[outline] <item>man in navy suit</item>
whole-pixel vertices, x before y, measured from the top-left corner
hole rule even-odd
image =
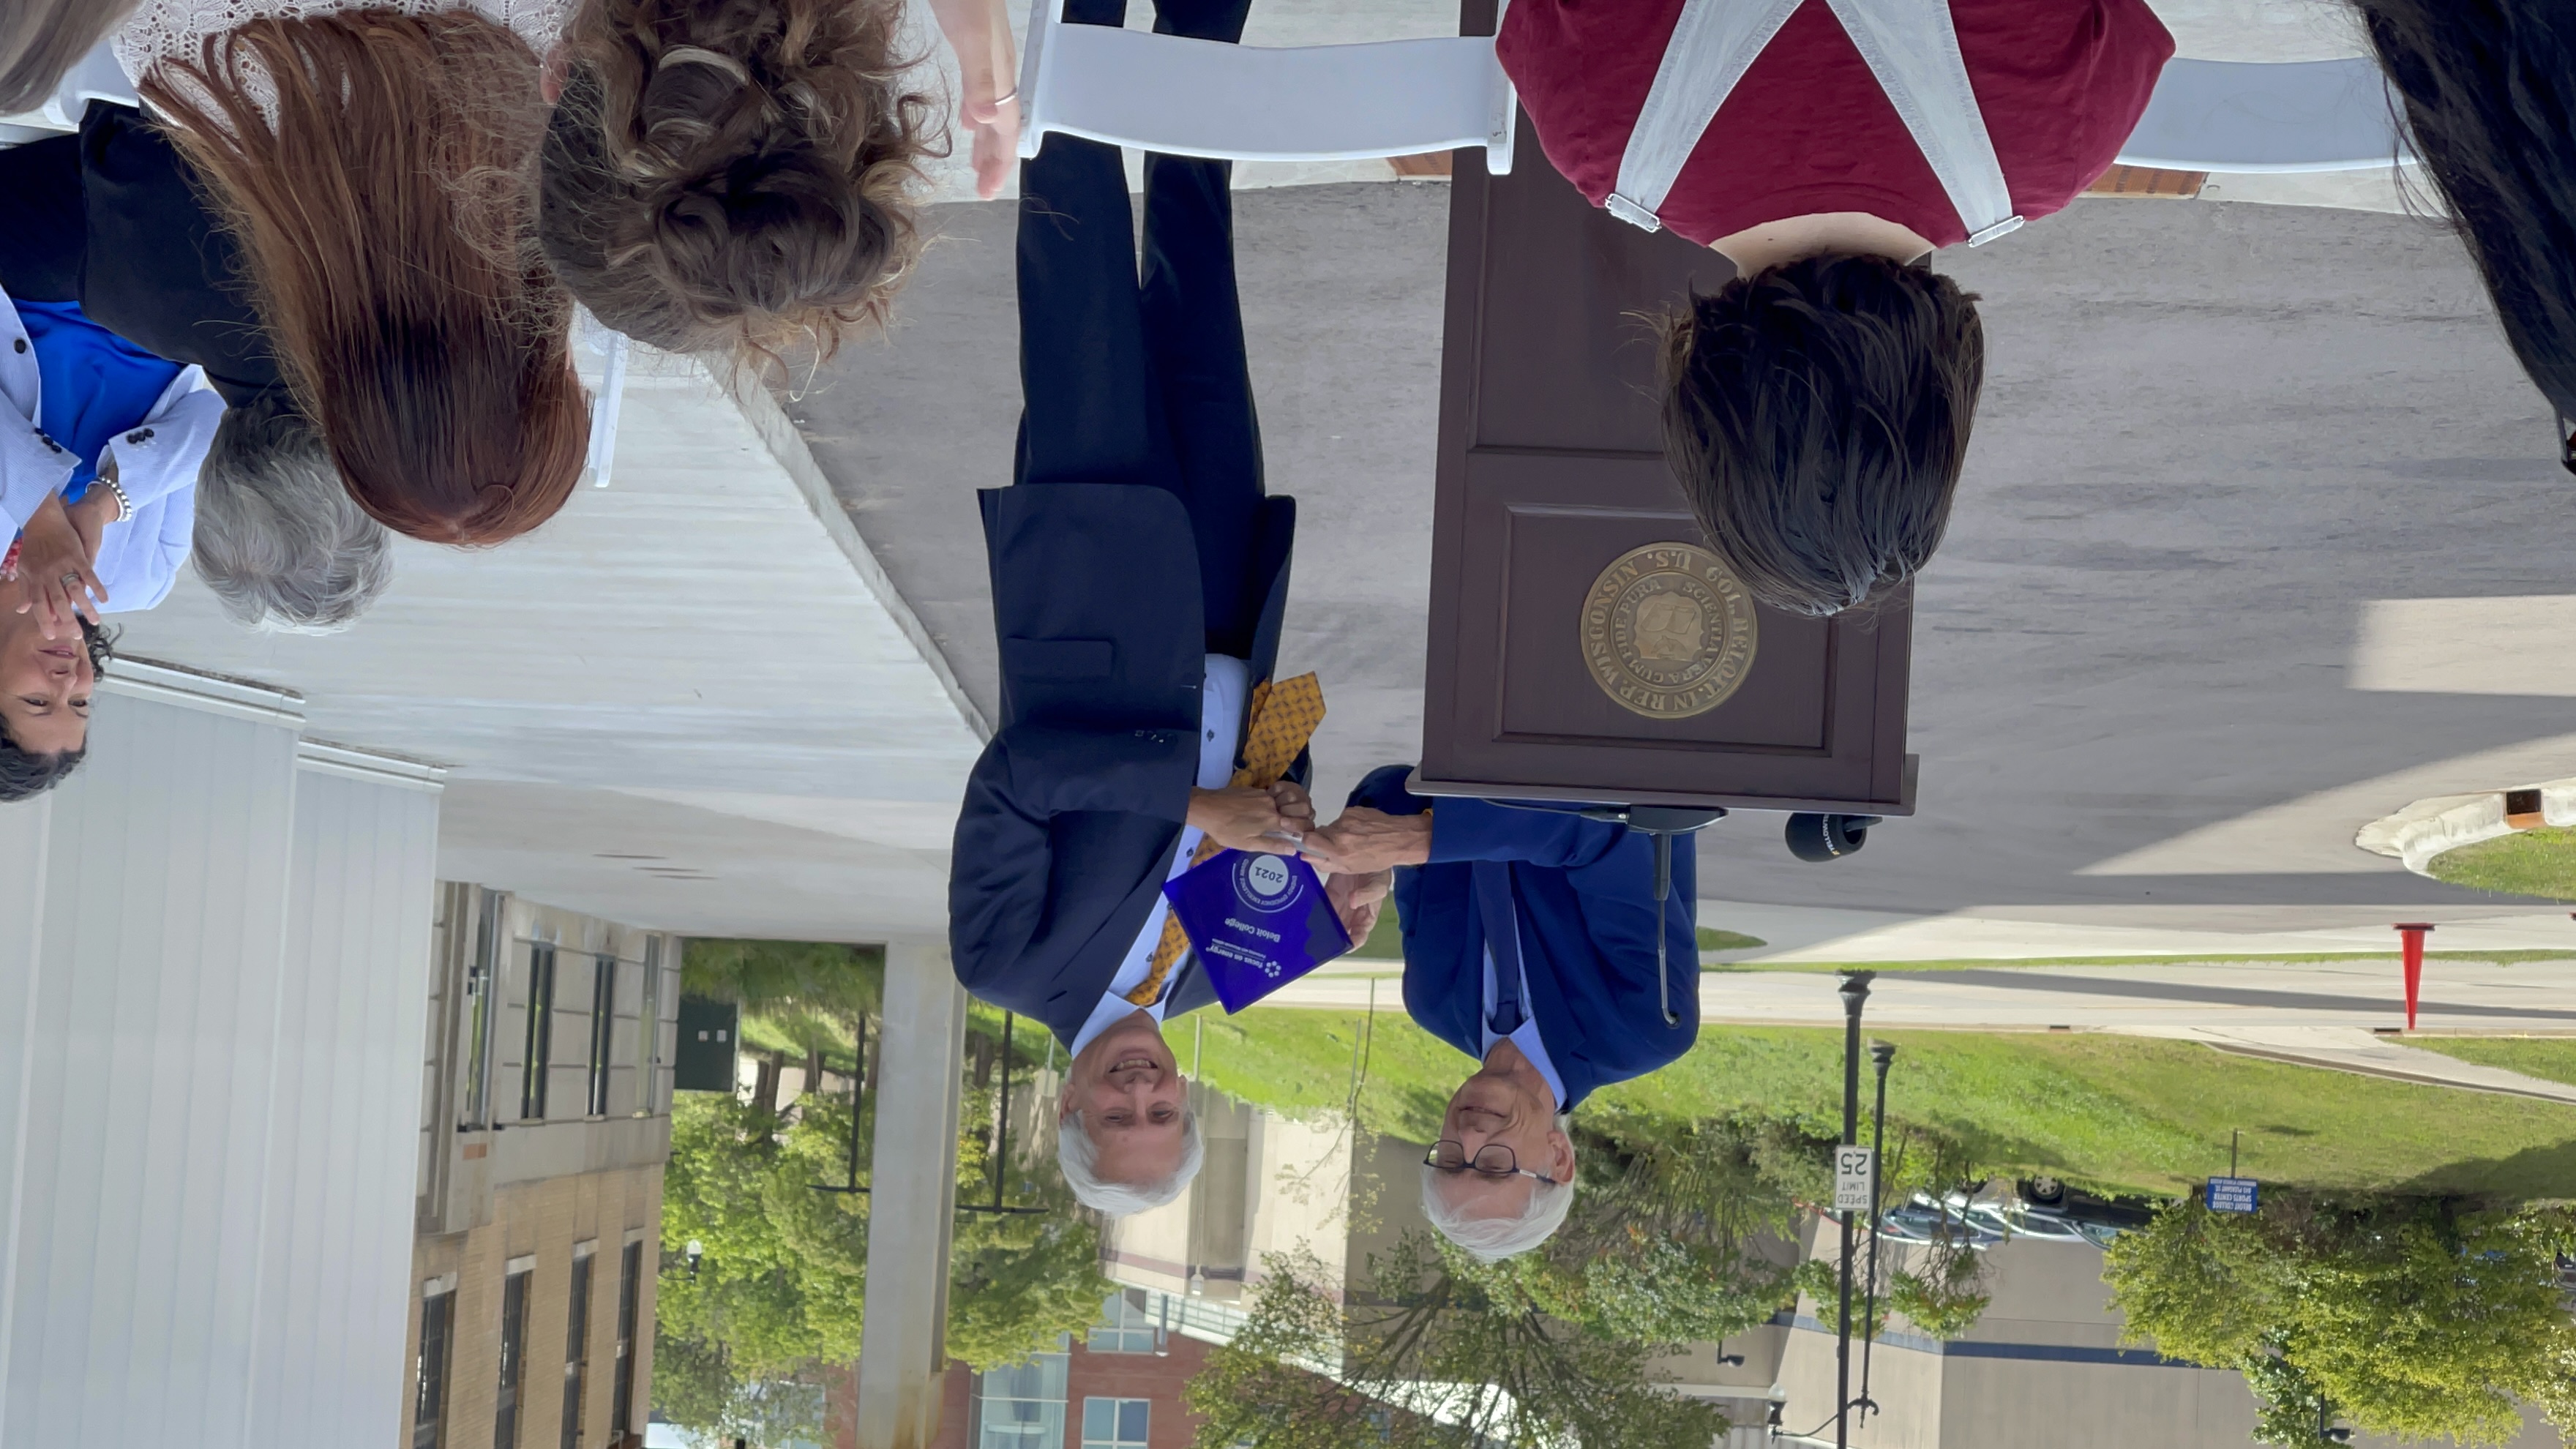
[[[1270,678],[1278,649],[1295,523],[1293,499],[1266,497],[1233,265],[1228,164],[1158,155],[1146,157],[1143,279],[1119,149],[1057,133],[1023,169],[1018,251],[1024,402],[1014,487],[981,492],[1000,654],[1001,720],[968,782],[951,859],[951,947],[957,978],[979,998],[1045,1022],[1073,1056],[1059,1110],[1059,1157],[1078,1198],[1114,1215],[1173,1200],[1202,1160],[1195,1123],[1160,1022],[1214,1000],[1213,988],[1186,950],[1173,960],[1161,888],[1204,839],[1243,849],[1289,852],[1313,817],[1301,783],[1231,788],[1253,690]],[[1224,42],[1239,40],[1250,0],[1159,0],[1157,30]],[[1069,22],[1122,25],[1125,0],[1070,0]]]
[[[1424,1163],[1425,1214],[1452,1242],[1488,1262],[1537,1247],[1560,1227],[1571,1204],[1577,1164],[1564,1121],[1595,1088],[1646,1074],[1681,1057],[1694,1041],[1698,1023],[1695,849],[1688,835],[1673,842],[1672,892],[1663,912],[1670,1003],[1681,1020],[1668,1026],[1658,979],[1652,841],[1625,826],[1585,818],[1566,809],[1412,795],[1401,765],[1381,767],[1362,781],[1341,817],[1308,835],[1307,852],[1334,873],[1327,887],[1340,905],[1361,913],[1391,888],[1403,933],[1405,1006],[1417,1024],[1481,1062],[1447,1104],[1441,1140]]]

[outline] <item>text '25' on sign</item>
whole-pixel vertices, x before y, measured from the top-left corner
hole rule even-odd
[[[1840,1212],[1867,1212],[1873,1207],[1874,1165],[1874,1149],[1860,1146],[1838,1146],[1835,1152],[1835,1171],[1834,1210]]]

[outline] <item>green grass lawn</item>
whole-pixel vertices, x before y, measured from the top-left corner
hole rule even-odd
[[[2489,892],[2566,901],[2576,900],[2576,828],[2540,828],[2516,833],[2443,852],[2429,863],[2430,874],[2446,882]]]
[[[2576,1085],[2576,1038],[2474,1038],[2408,1037],[2404,1043],[2479,1065],[2500,1068],[2555,1082]]]
[[[1911,1122],[1961,1139],[1994,1174],[2038,1170],[2103,1189],[2173,1194],[2226,1169],[2230,1129],[2242,1129],[2246,1175],[2324,1190],[2462,1192],[2525,1198],[2569,1196],[2576,1181],[2576,1107],[2408,1084],[2224,1055],[2196,1045],[2103,1035],[1983,1034],[1902,1031],[1873,1034],[1901,1048],[1890,1081],[1890,1123]],[[1260,1007],[1232,1019],[1204,1013],[1166,1028],[1183,1063],[1200,1029],[1200,1072],[1216,1088],[1286,1111],[1342,1108],[1351,1098],[1355,1058],[1367,1060],[1360,1110],[1370,1128],[1412,1141],[1430,1140],[1447,1097],[1473,1064],[1408,1021],[1390,990],[1369,1031],[1356,1014]],[[1657,1074],[1597,1093],[1585,1111],[1624,1111],[1670,1119],[1749,1110],[1839,1128],[1840,1033],[1829,1029],[1708,1027],[1684,1060]]]

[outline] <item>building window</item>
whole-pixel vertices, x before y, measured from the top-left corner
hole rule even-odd
[[[466,1049],[466,1103],[461,1125],[480,1128],[492,1125],[491,1095],[500,991],[498,986],[499,966],[503,951],[503,897],[495,891],[480,890],[474,952],[465,987],[470,1011]]]
[[[517,1449],[519,1441],[520,1405],[525,1376],[525,1331],[527,1322],[530,1270],[521,1268],[506,1275],[498,1363],[494,1439],[495,1449]]]
[[[1065,1440],[1069,1354],[1060,1352],[1034,1355],[1027,1364],[984,1372],[976,1376],[976,1449],[1060,1449]]]
[[[1143,1305],[1143,1290],[1130,1289],[1111,1296],[1104,1305],[1101,1322],[1090,1330],[1086,1345],[1088,1352],[1146,1354],[1156,1350],[1156,1325],[1153,1317]]]
[[[521,1118],[529,1120],[541,1119],[546,1115],[548,1068],[550,1064],[556,957],[554,945],[536,942],[531,947]]]
[[[637,1073],[636,1116],[651,1115],[660,1109],[659,1015],[662,996],[662,938],[652,935],[645,940],[635,1059]]]
[[[570,1276],[567,1341],[561,1422],[560,1449],[581,1449],[586,1403],[587,1336],[594,1255],[583,1253],[573,1259]]]
[[[1082,1449],[1145,1449],[1150,1418],[1150,1400],[1087,1397],[1084,1401]]]
[[[589,1026],[587,1113],[594,1117],[605,1117],[608,1113],[612,1036],[616,988],[617,961],[614,956],[603,955],[595,959],[593,996]]]
[[[453,1320],[454,1292],[436,1291],[423,1296],[419,1350],[416,1362],[416,1387],[413,1449],[441,1449]]]
[[[642,1268],[642,1242],[627,1242],[622,1253],[614,1369],[610,1435],[613,1443],[631,1432],[636,1332]]]

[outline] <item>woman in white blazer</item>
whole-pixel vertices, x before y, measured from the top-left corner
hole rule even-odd
[[[138,415],[127,419],[86,407],[97,399],[58,396],[50,412],[45,405],[41,350],[18,306],[0,291],[0,520],[11,540],[0,560],[0,748],[0,800],[22,799],[50,788],[77,766],[85,751],[90,697],[110,649],[101,614],[150,608],[167,596],[192,540],[196,478],[224,409],[198,366],[181,368]],[[44,427],[48,419],[78,418],[80,432],[106,434],[89,450],[54,439]],[[68,347],[72,320],[48,313],[50,345]]]

